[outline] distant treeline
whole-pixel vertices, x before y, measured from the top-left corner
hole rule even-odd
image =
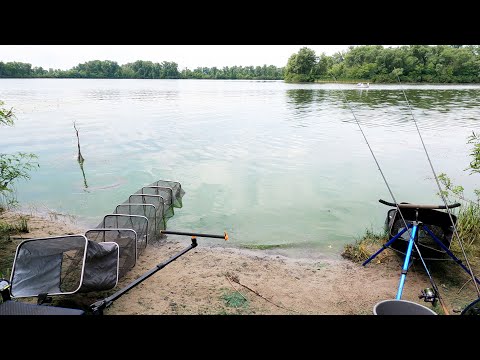
[[[242,79],[280,80],[283,79],[283,68],[279,68],[272,65],[256,66],[238,66],[218,68],[199,67],[193,70],[187,68],[179,72],[177,63],[164,61],[160,63],[139,60],[132,63],[121,65],[114,61],[107,60],[103,61],[97,60],[93,60],[76,66],[69,70],[51,69],[46,70],[41,67],[32,67],[30,63],[14,62],[0,62],[0,78],[101,78],[124,79]]]
[[[397,74],[403,82],[446,83],[480,83],[480,45],[440,45],[436,46],[412,45],[386,48],[380,45],[369,45],[365,46],[352,46],[347,50],[328,56],[323,53],[318,55],[311,49],[304,47],[289,58],[286,67],[279,68],[275,66],[238,66],[218,68],[198,67],[193,70],[186,68],[179,71],[177,63],[164,61],[160,63],[140,60],[122,65],[110,60],[95,60],[80,64],[68,70],[50,69],[46,70],[41,67],[34,67],[30,64],[18,62],[0,62],[0,78],[86,78],[161,79],[232,79],[283,80],[291,82],[331,81],[335,78],[340,81],[362,81],[388,83],[397,81]]]
[[[323,53],[317,56],[313,50],[305,47],[289,58],[285,71],[285,81],[294,82],[332,81],[334,77],[338,80],[350,81],[355,80],[384,83],[397,82],[397,74],[402,82],[449,83],[480,83],[480,45],[463,46],[459,45],[442,45],[436,46],[414,45],[386,48],[380,45],[352,46],[347,50],[328,56]]]

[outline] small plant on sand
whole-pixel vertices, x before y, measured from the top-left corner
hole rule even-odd
[[[230,307],[239,308],[246,308],[248,305],[248,301],[237,291],[231,291],[225,290],[221,297],[224,301],[226,306]]]
[[[345,245],[344,250],[341,255],[345,258],[353,261],[354,262],[362,262],[368,259],[381,244],[385,243],[387,239],[387,235],[385,231],[378,233],[375,232],[371,229],[366,229],[365,234],[361,238],[357,239],[354,244],[349,244]],[[385,258],[386,254],[380,254],[376,260],[380,262]]]

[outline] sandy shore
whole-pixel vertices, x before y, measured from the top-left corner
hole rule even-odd
[[[375,304],[382,300],[395,299],[401,270],[401,259],[388,249],[380,262],[374,261],[365,267],[345,259],[327,259],[317,260],[292,258],[281,255],[268,254],[261,250],[247,250],[228,247],[229,243],[225,243],[225,247],[208,247],[200,245],[155,274],[118,299],[105,311],[105,315],[128,314],[146,314],[150,315],[175,314],[272,314],[371,315]],[[190,244],[190,238],[170,236],[167,240],[148,246],[136,265],[120,282],[116,289],[120,288]],[[44,217],[27,215],[30,233],[14,236],[12,246],[23,239],[68,234],[82,234],[86,229],[81,228],[69,219],[56,216]],[[476,298],[473,285],[469,282],[459,291],[460,286],[469,279],[466,275],[463,280],[445,278],[438,282],[448,311],[452,315],[457,314],[461,308]],[[418,297],[422,289],[432,287],[421,264],[413,264],[408,273],[402,298],[433,308]],[[8,212],[0,215],[0,219],[9,222],[19,218],[20,214]],[[74,296],[89,304],[96,299],[90,294]],[[106,294],[93,294],[101,298]],[[440,311],[439,304],[434,310]]]

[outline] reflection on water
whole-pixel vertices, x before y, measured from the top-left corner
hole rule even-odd
[[[314,96],[318,91],[307,89],[295,89],[293,90],[287,90],[286,93],[288,97],[287,102],[289,104],[293,104],[293,107],[298,110],[301,110],[309,107],[314,100]]]
[[[3,129],[1,152],[27,151],[38,154],[41,166],[28,181],[18,183],[18,199],[25,204],[43,204],[60,212],[77,215],[82,223],[92,226],[142,186],[160,179],[178,180],[186,192],[182,207],[168,223],[170,229],[217,233],[227,230],[231,239],[226,246],[269,245],[276,251],[305,255],[326,254],[338,256],[344,244],[351,242],[367,228],[381,229],[388,209],[378,203],[378,199],[392,200],[341,91],[343,91],[364,132],[398,201],[433,203],[439,201],[434,180],[400,86],[371,84],[369,89],[359,89],[352,85],[326,84],[286,84],[280,81],[157,80],[0,79],[0,98],[16,110],[17,120],[15,128]],[[480,86],[422,86],[403,85],[437,173],[445,172],[472,193],[477,184],[462,170],[468,166],[467,136],[479,126],[480,112],[477,102]],[[71,135],[73,121],[81,125],[81,155],[80,140]],[[88,162],[88,184],[85,172],[85,158]],[[78,165],[83,177],[78,177]]]

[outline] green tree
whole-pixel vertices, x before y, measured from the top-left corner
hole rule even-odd
[[[317,69],[317,63],[318,59],[314,51],[306,47],[302,47],[297,54],[293,54],[289,59],[286,67],[285,74],[285,82],[314,82]]]
[[[15,190],[14,185],[15,181],[19,179],[30,179],[29,171],[30,171],[39,166],[36,154],[21,152],[14,154],[6,154],[0,153],[0,208],[3,208],[7,206],[12,206],[16,204]],[[7,110],[3,107],[4,103],[0,100],[0,125],[13,126],[15,117],[11,109]]]

